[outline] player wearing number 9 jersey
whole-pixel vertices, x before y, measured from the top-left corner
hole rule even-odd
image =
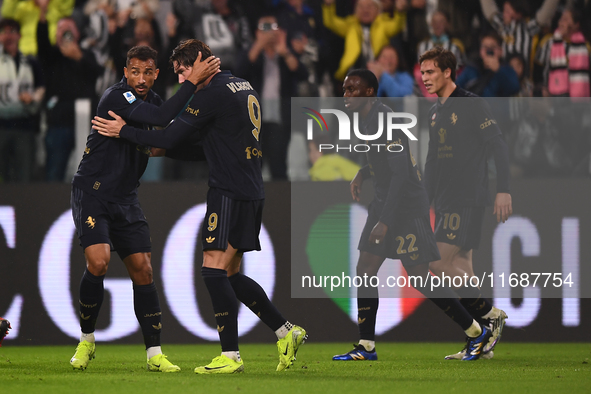
[[[264,202],[264,189],[261,172],[263,152],[260,147],[262,113],[258,94],[248,81],[237,77],[226,71],[221,71],[211,77],[198,87],[198,91],[178,118],[164,130],[144,130],[131,127],[115,116],[114,122],[98,118],[93,121],[95,129],[105,136],[119,136],[133,142],[166,149],[182,144],[188,147],[183,158],[190,159],[192,148],[186,141],[197,137],[202,145],[209,168],[209,190],[207,198],[207,211],[202,230],[204,257],[202,275],[211,297],[223,353],[214,359],[210,364],[196,368],[194,372],[202,374],[241,372],[244,368],[238,349],[237,315],[238,311],[237,299],[251,309],[278,336],[279,363],[276,371],[285,370],[294,362],[297,350],[307,336],[305,330],[288,322],[269,300],[264,290],[254,281],[239,272],[243,252],[260,249],[259,236]],[[171,60],[181,83],[191,71],[193,63],[200,51],[205,59],[211,54],[210,48],[201,41],[192,39],[181,42],[173,52]]]

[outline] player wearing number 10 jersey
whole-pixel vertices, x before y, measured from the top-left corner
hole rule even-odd
[[[249,82],[233,75],[228,71],[221,71],[205,81],[183,112],[165,130],[144,130],[131,127],[118,118],[114,122],[95,118],[94,127],[102,134],[108,136],[119,136],[136,143],[167,149],[173,148],[189,138],[197,136],[201,142],[209,168],[209,187],[206,218],[202,230],[204,256],[202,275],[211,297],[222,348],[222,356],[215,357],[209,365],[195,368],[195,372],[202,374],[241,372],[244,368],[238,349],[237,315],[238,311],[237,299],[251,309],[278,336],[279,363],[276,371],[285,370],[294,362],[297,350],[307,336],[305,330],[288,322],[271,303],[263,289],[255,281],[239,273],[242,255],[246,251],[260,250],[259,236],[264,202],[264,190],[261,171],[263,153],[260,147],[262,113],[258,95]],[[200,51],[206,59],[211,53],[209,47],[199,40],[192,39],[181,42],[173,52],[171,60],[181,83],[191,71],[193,63]]]
[[[439,101],[431,108],[429,122],[430,139],[425,171],[426,186],[429,198],[433,203],[436,213],[436,223],[435,234],[441,259],[430,263],[430,271],[439,276],[445,274],[456,277],[474,276],[472,264],[472,250],[478,249],[485,206],[489,205],[487,157],[494,156],[497,173],[497,192],[494,204],[494,213],[499,221],[505,222],[512,213],[512,204],[509,189],[509,165],[507,145],[487,103],[481,98],[456,86],[455,82],[456,58],[450,51],[435,47],[421,55],[419,60],[423,82],[429,93],[436,93]],[[477,321],[490,326],[493,335],[483,351],[487,359],[493,356],[493,349],[500,338],[507,315],[484,298],[478,287],[464,286],[455,289],[463,305]],[[461,359],[467,353],[464,349],[456,354],[449,355],[445,359]]]

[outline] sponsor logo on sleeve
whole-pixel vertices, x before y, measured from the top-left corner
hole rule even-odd
[[[124,96],[127,101],[131,104],[135,101],[136,101],[136,98],[131,91],[126,91],[128,92],[123,93]]]

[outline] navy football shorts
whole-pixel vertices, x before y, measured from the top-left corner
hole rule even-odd
[[[378,223],[383,205],[378,203],[372,202],[369,207],[368,217],[360,238],[358,249],[384,258],[399,259],[405,267],[410,267],[435,261],[440,259],[439,251],[436,244],[434,235],[430,225],[430,219],[428,211],[423,217],[411,219],[407,219],[392,227],[389,227],[385,237],[379,244],[370,244],[369,237],[374,226]]]
[[[436,212],[436,218],[435,235],[437,242],[445,243],[458,246],[465,250],[478,249],[480,242],[485,207],[464,207],[460,208]]]
[[[207,195],[207,211],[201,233],[203,246],[203,250],[226,250],[228,244],[242,252],[257,250],[261,250],[259,239],[264,203],[264,199],[258,200],[234,200],[222,194],[218,189],[210,188]]]
[[[71,208],[74,221],[81,246],[85,249],[91,245],[100,244],[111,244],[112,250],[116,250],[122,260],[133,253],[151,253],[151,240],[148,224],[139,203],[128,205],[114,203],[103,200],[83,191],[73,185],[71,197]]]

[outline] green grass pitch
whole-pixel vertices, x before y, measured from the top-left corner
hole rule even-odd
[[[349,362],[332,362],[331,356],[351,349],[351,345],[343,343],[318,344],[308,343],[301,348],[296,362],[291,368],[281,373],[275,372],[278,359],[275,344],[245,344],[241,346],[241,354],[245,362],[245,372],[241,374],[205,376],[193,374],[194,367],[206,364],[219,353],[219,345],[164,345],[163,349],[171,361],[183,368],[179,374],[148,373],[145,368],[145,353],[141,345],[97,345],[97,356],[86,371],[73,371],[68,362],[76,346],[16,347],[7,342],[0,349],[0,392],[14,394],[39,393],[150,393],[154,394],[213,393],[324,393],[459,393],[477,392],[498,393],[591,393],[591,344],[541,344],[501,343],[496,350],[495,359],[472,362],[445,361],[442,356],[459,350],[457,343],[378,343],[379,361]]]

